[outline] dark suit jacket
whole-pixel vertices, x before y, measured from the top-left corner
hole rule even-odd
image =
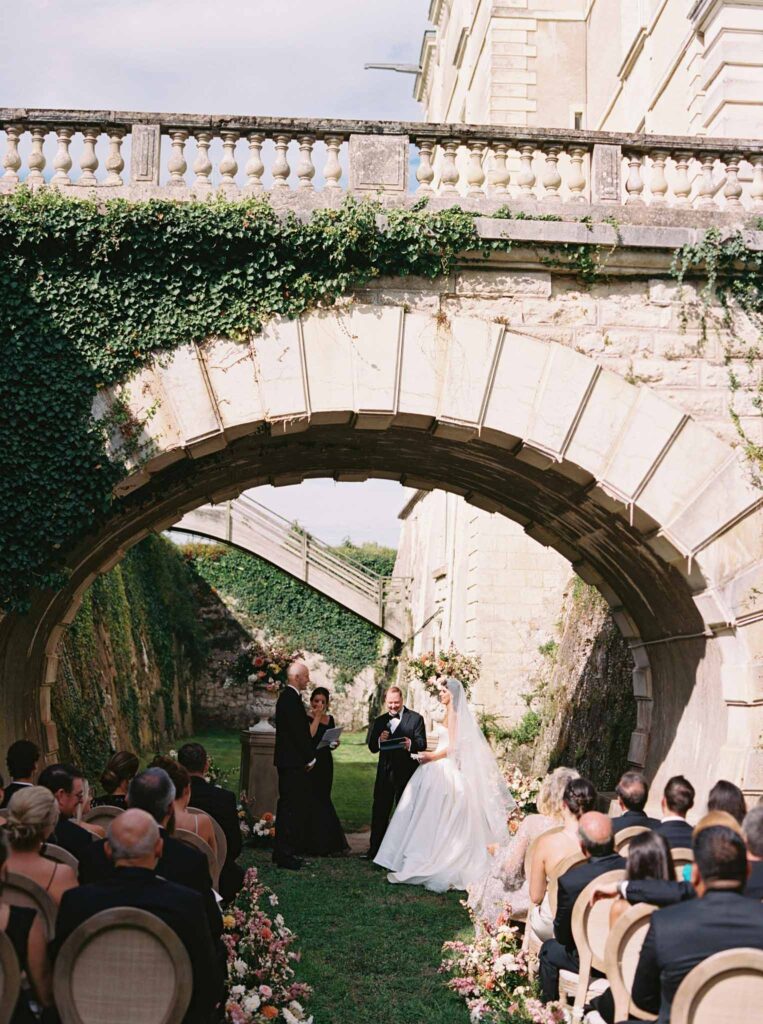
[[[661,907],[669,906],[682,901],[695,898],[696,894],[692,883],[684,881],[643,880],[629,883],[626,892],[628,903],[646,902]],[[751,871],[743,892],[744,896],[757,901],[763,900],[763,861],[750,862]]]
[[[25,788],[26,784],[13,781],[4,789],[4,797],[2,803],[0,803],[0,809],[7,807],[8,804],[12,796],[21,789]]]
[[[241,850],[242,845],[236,798],[233,792],[208,782],[201,776],[192,776],[190,805],[209,814],[221,827],[225,835],[227,843],[226,858],[221,872],[219,885],[221,894],[226,901],[233,899],[241,887],[244,872],[236,862]]]
[[[160,829],[164,844],[162,856],[157,865],[156,872],[157,876],[195,891],[201,896],[211,935],[217,942],[222,934],[222,918],[212,891],[212,886],[207,859],[201,852],[168,835],[165,829]],[[79,864],[79,880],[81,885],[105,882],[113,878],[117,870],[105,853],[105,840],[93,842]]]
[[[744,898],[740,893],[725,891],[710,891],[702,898],[685,901],[654,913],[641,952],[632,990],[633,999],[640,1008],[659,1014],[659,1024],[668,1024],[674,995],[680,983],[692,968],[715,953],[738,947],[763,948],[763,910],[755,901]]]
[[[157,877],[149,869],[119,867],[103,882],[81,886],[70,890],[62,898],[58,914],[55,939],[50,950],[54,958],[69,935],[82,923],[101,911],[117,907],[132,907],[148,911],[168,924],[181,940],[189,953],[193,975],[193,992],[188,1011],[183,1019],[186,1024],[208,1024],[211,1011],[221,995],[223,979],[222,966],[217,958],[206,922],[201,897],[188,888]]]
[[[750,861],[750,873],[744,891],[744,896],[758,900],[763,900],[763,861]]]
[[[614,853],[608,856],[591,858],[584,863],[569,870],[558,879],[557,911],[554,921],[554,933],[556,940],[560,943],[572,954],[577,953],[572,932],[572,912],[576,899],[587,885],[602,874],[614,870],[623,870],[627,862],[620,856]]]
[[[661,822],[655,829],[656,832],[664,836],[668,843],[671,849],[680,848],[692,848],[692,828],[686,821],[670,820],[671,821]]]
[[[95,835],[68,819],[60,817],[54,830],[47,842],[60,846],[68,851],[79,860],[90,850],[95,843],[96,839]]]
[[[274,763],[279,769],[290,768],[305,768],[315,757],[307,712],[299,694],[292,686],[287,686],[280,695],[276,704],[275,721],[276,733]]]
[[[645,827],[651,829],[656,829],[660,824],[659,819],[648,817],[644,811],[627,810],[621,815],[612,819],[612,827],[615,834],[624,829],[636,826]]]
[[[385,713],[374,720],[368,735],[367,744],[370,752],[380,754],[377,766],[377,777],[391,775],[396,785],[405,785],[417,767],[417,763],[410,757],[410,753],[404,750],[384,752],[380,752],[379,739],[382,732],[389,729],[390,713]],[[404,707],[401,712],[400,723],[392,734],[393,738],[406,737],[411,740],[411,753],[419,753],[426,750],[427,740],[424,720],[420,714]]]

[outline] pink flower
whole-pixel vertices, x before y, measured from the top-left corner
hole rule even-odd
[[[273,994],[272,989],[267,985],[262,984],[259,988],[259,994],[265,999],[270,999]]]

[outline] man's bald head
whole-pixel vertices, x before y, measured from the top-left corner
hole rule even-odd
[[[599,857],[611,855],[614,848],[614,839],[611,819],[604,814],[593,810],[582,815],[578,824],[578,829],[581,848],[586,857]]]
[[[304,691],[308,686],[310,677],[308,668],[304,661],[296,660],[289,665],[287,672],[287,679],[289,684],[295,687],[300,691]]]
[[[154,868],[161,854],[162,842],[157,822],[146,812],[137,808],[127,810],[113,819],[108,827],[106,847],[108,853],[115,864],[126,864]]]

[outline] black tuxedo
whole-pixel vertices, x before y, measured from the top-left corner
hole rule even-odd
[[[691,882],[681,881],[642,880],[628,883],[626,891],[628,902],[632,904],[644,902],[660,907],[670,906],[676,903],[695,898],[696,893]],[[763,900],[763,861],[753,861],[749,863],[751,870],[743,891],[745,897],[759,901]]]
[[[384,837],[394,805],[396,804],[418,765],[410,754],[426,751],[427,743],[425,724],[421,715],[405,707],[401,711],[399,724],[391,735],[393,738],[406,737],[411,740],[411,752],[404,750],[380,752],[379,744],[381,732],[389,731],[390,713],[385,713],[374,720],[368,735],[367,744],[370,751],[379,754],[373,799],[372,826],[369,855],[375,857]]]
[[[612,818],[612,825],[613,833],[616,834],[620,831],[627,828],[638,826],[656,830],[660,824],[660,820],[647,816],[644,811],[630,810],[626,810],[622,815]]]
[[[57,845],[68,851],[79,860],[89,852],[97,838],[95,834],[66,818],[60,816],[54,831],[47,840],[49,843]]]
[[[6,808],[12,796],[21,789],[25,788],[29,784],[13,781],[4,789],[4,797],[2,803],[0,803],[0,809]]]
[[[212,1010],[222,994],[223,974],[222,966],[216,956],[205,918],[201,897],[187,887],[159,878],[150,869],[119,867],[107,878],[100,882],[71,889],[63,895],[58,913],[55,939],[51,947],[53,959],[69,935],[81,924],[103,910],[120,907],[130,907],[148,911],[165,922],[183,942],[191,961],[193,984],[192,997],[183,1024],[208,1024]]]
[[[572,912],[576,900],[586,886],[595,879],[609,871],[625,869],[626,861],[616,853],[607,856],[590,858],[584,863],[570,869],[558,879],[557,911],[554,921],[554,938],[543,943],[540,953],[539,973],[542,996],[544,1003],[558,998],[559,970],[564,969],[577,972],[579,968],[579,958],[572,931]]]
[[[292,686],[287,686],[278,698],[275,715],[276,731],[274,762],[278,770],[279,784],[279,796],[276,814],[276,833],[273,856],[274,861],[286,861],[295,857],[304,847],[305,830],[309,811],[308,801],[309,785],[307,778],[307,767],[315,758],[309,719],[300,694]]]
[[[750,873],[744,891],[744,895],[753,899],[759,900],[763,900],[763,861],[749,861]]]
[[[763,910],[757,902],[745,898],[737,891],[711,890],[700,899],[693,899],[656,911],[653,915],[641,952],[632,988],[633,1001],[642,1009],[659,1014],[659,1024],[668,1024],[673,998],[680,983],[692,968],[715,953],[738,947],[763,948]]]
[[[219,888],[224,900],[231,901],[242,887],[244,871],[236,862],[241,850],[241,836],[236,799],[233,792],[210,783],[200,776],[192,776],[190,806],[205,812],[219,824],[225,834],[227,845],[226,858],[220,875]]]
[[[670,849],[683,848],[692,848],[692,826],[685,821],[681,820],[670,820],[661,823],[654,829],[657,833],[664,836],[668,843]]]

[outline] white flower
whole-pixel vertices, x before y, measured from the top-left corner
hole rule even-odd
[[[298,1014],[300,1018],[304,1016],[304,1010],[300,1003],[296,1000],[292,1000],[289,1004],[289,1007],[293,1013]]]
[[[288,1009],[284,1007],[281,1011],[283,1017],[287,1024],[299,1024],[299,1019]]]
[[[282,915],[280,913],[275,916],[275,923],[279,929],[285,925],[285,921]]]
[[[269,901],[272,907],[273,906],[277,906],[278,904],[278,898],[276,894],[275,893],[271,893],[269,897]]]
[[[231,990],[231,994],[237,996],[243,995],[246,991],[245,985],[239,985],[232,986]]]
[[[237,975],[242,977],[246,974],[247,970],[247,966],[246,962],[240,959],[236,959],[233,964],[234,969]]]
[[[246,1012],[253,1013],[259,1009],[261,1002],[261,998],[255,993],[251,993],[243,1002],[243,1007]]]

